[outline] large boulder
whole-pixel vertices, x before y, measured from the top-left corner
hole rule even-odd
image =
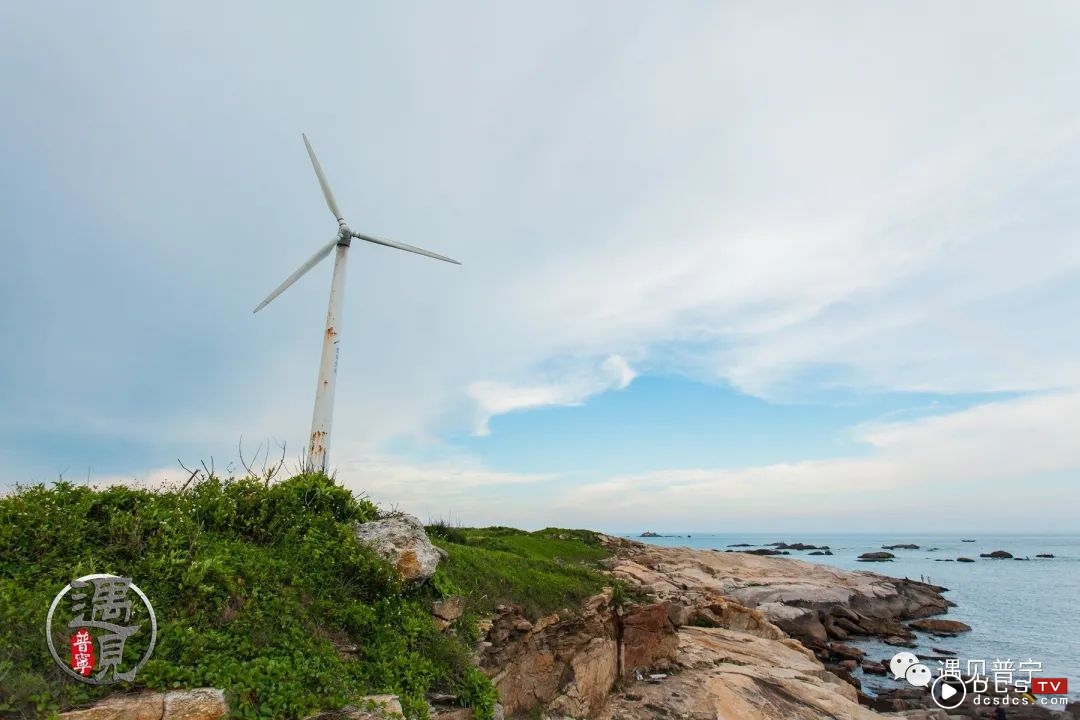
[[[999,559],[1009,559],[1014,557],[1010,552],[1002,550],[996,550],[989,553],[981,553],[980,557],[986,558]]]
[[[385,519],[356,525],[355,536],[358,542],[373,549],[378,555],[393,565],[402,579],[408,582],[422,582],[428,580],[434,573],[443,554],[429,539],[420,520],[408,514],[398,514]]]

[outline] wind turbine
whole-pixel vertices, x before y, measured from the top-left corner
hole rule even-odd
[[[348,227],[338,206],[319,162],[306,135],[301,135],[329,209],[339,225],[336,236],[303,264],[254,309],[255,314],[267,305],[336,249],[330,294],[314,408],[307,463],[309,471],[326,471],[336,382],[345,277],[346,255],[353,238],[384,246],[407,251],[459,265],[458,261],[414,246],[355,232]]]

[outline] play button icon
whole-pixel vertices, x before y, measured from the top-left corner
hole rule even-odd
[[[931,694],[934,702],[941,708],[948,710],[957,708],[962,704],[966,696],[966,687],[957,678],[941,675],[931,685]]]

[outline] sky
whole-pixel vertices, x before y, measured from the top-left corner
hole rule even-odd
[[[357,241],[350,250],[330,463],[339,481],[383,506],[463,525],[572,526],[610,531],[823,532],[1075,532],[1080,525],[1080,215],[1080,6],[1071,2],[614,2],[467,2],[458,3],[0,4],[0,181],[0,489],[62,478],[95,484],[175,482],[202,460],[228,475],[262,448],[298,467],[308,437],[331,270],[328,259],[256,316],[253,307],[336,232],[300,138],[309,136],[351,228],[456,257],[460,267]]]

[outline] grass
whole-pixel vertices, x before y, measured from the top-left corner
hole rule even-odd
[[[606,585],[611,585],[611,579],[600,572],[600,561],[610,554],[597,543],[595,535],[589,531],[548,529],[531,533],[507,527],[491,527],[478,529],[456,528],[449,535],[443,528],[433,532],[434,540],[450,557],[439,570],[440,580],[465,597],[468,609],[478,614],[488,613],[501,604],[521,604],[530,620],[563,609],[576,609],[585,598],[598,592]]]

